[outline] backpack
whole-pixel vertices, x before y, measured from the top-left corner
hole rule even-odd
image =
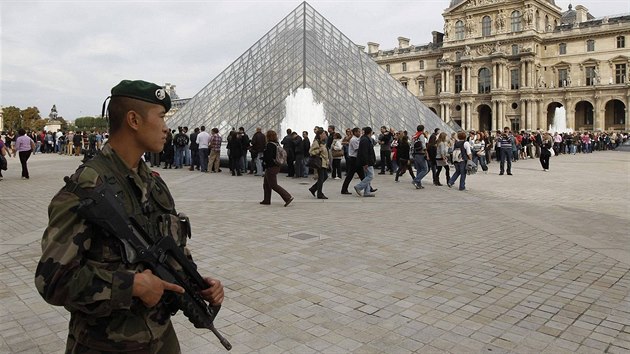
[[[463,152],[462,154],[463,146],[463,141],[461,145],[462,146],[457,146],[459,142],[456,142],[453,148],[452,157],[452,162],[454,163],[458,163],[463,161]]]
[[[287,153],[285,149],[279,144],[278,143],[274,143],[276,146],[276,155],[274,159],[274,161],[278,166],[282,166],[287,160]]]
[[[177,135],[175,139],[175,144],[179,147],[183,147],[187,145],[189,141],[188,137],[185,134],[181,133]]]

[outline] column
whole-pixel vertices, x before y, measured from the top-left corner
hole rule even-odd
[[[445,104],[445,116],[443,120],[445,122],[449,121],[450,119],[450,114],[451,116],[450,109],[450,104]]]
[[[533,124],[533,119],[532,114],[534,103],[534,101],[532,100],[528,100],[527,103],[527,118],[526,129],[534,129]]]
[[[547,115],[547,111],[544,106],[542,100],[537,100],[537,105],[538,111],[537,109],[538,115],[538,126],[535,128],[548,129]]]
[[[519,124],[520,126],[525,127],[525,123],[527,112],[527,102],[524,98],[521,102],[521,114],[519,118]]]
[[[446,75],[446,79],[445,88],[446,92],[451,92],[450,78],[450,70],[446,70],[445,77]]]
[[[466,73],[467,77],[466,79],[467,85],[467,90],[469,91],[473,90],[471,88],[471,73],[472,67],[468,66],[467,66],[466,70],[467,69]],[[630,98],[629,99],[630,101]]]
[[[505,64],[501,63],[499,67],[499,86],[502,90],[505,87],[504,82],[504,76],[505,68]]]
[[[471,119],[472,111],[471,113],[472,107],[472,103],[469,103],[469,106],[467,110],[466,122],[466,126],[468,130],[471,129],[472,125],[472,117]]]
[[[441,90],[442,92],[446,92],[445,85],[446,81],[446,77],[445,70],[442,70],[441,73]]]
[[[625,131],[630,131],[630,119],[628,111],[629,113],[630,111],[630,95],[628,95],[625,109]]]

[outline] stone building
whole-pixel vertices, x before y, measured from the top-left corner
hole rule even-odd
[[[444,24],[443,32],[434,31],[432,43],[424,45],[411,45],[408,38],[398,37],[398,47],[390,50],[380,50],[378,43],[368,43],[368,54],[382,67],[445,121],[453,120],[465,129],[495,130],[505,126],[518,130],[546,129],[552,124],[557,107],[565,107],[567,127],[576,130],[630,130],[628,111],[630,104],[630,82],[629,78],[630,54],[630,14],[594,18],[584,6],[579,5],[564,12],[551,0],[451,0],[449,7],[443,12]]]

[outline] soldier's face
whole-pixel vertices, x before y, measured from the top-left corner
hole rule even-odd
[[[158,152],[162,151],[168,132],[168,128],[165,123],[164,118],[166,113],[164,107],[160,105],[152,105],[147,111],[145,115],[140,115],[139,123],[141,122],[138,130],[139,134],[138,139],[139,141],[146,151],[153,152]]]

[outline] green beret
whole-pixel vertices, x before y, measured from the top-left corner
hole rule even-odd
[[[171,100],[169,95],[162,87],[152,83],[140,80],[124,80],[111,89],[111,97],[127,97],[147,102],[164,106],[165,110],[168,112],[171,107]]]

